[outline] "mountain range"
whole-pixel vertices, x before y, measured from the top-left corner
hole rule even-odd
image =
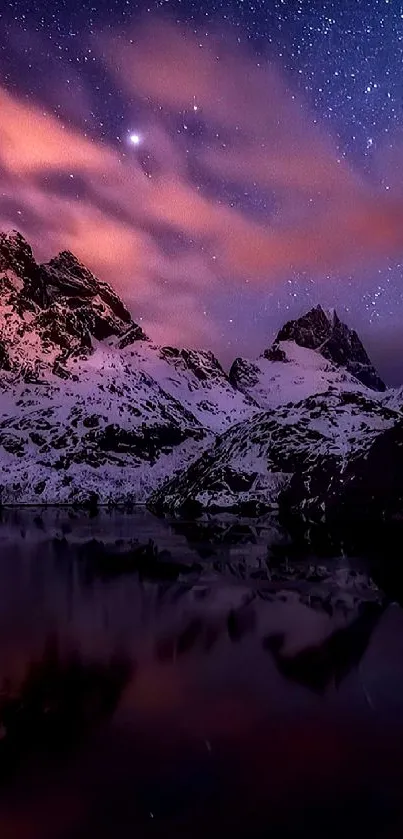
[[[0,234],[0,504],[124,504],[147,503],[157,512],[176,514],[227,510],[253,515],[279,509],[315,518],[338,515],[400,515],[402,496],[403,391],[387,389],[371,362],[356,332],[341,322],[337,314],[319,307],[284,325],[273,342],[257,360],[236,359],[227,375],[212,352],[156,345],[134,321],[123,301],[108,284],[98,279],[67,250],[45,264],[38,264],[21,233]]]

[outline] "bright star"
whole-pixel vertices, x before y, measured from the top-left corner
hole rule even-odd
[[[139,134],[135,133],[131,133],[129,136],[129,139],[130,143],[136,146],[140,145],[141,141],[141,138]]]

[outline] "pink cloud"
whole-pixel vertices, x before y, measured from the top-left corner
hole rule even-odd
[[[115,146],[87,136],[38,105],[29,104],[0,87],[0,153],[2,204],[0,226],[18,225],[34,243],[42,259],[61,248],[70,248],[99,275],[113,283],[122,295],[143,312],[150,330],[163,342],[211,343],[211,335],[217,335],[220,327],[203,317],[204,303],[246,279],[273,288],[285,277],[303,270],[318,274],[370,264],[371,260],[403,251],[403,204],[364,182],[351,163],[339,155],[336,142],[318,123],[308,105],[291,89],[276,68],[237,48],[236,59],[229,45],[218,37],[202,48],[193,33],[166,25],[139,29],[131,38],[100,38],[108,65],[128,93],[154,105],[143,123],[144,149],[155,166],[149,173],[143,169],[141,156],[123,144]],[[259,189],[269,202],[274,194],[276,210],[259,224],[239,205],[236,209],[200,187],[192,174],[192,164],[197,164],[207,178],[238,185],[243,190]],[[183,110],[182,122],[200,119],[207,138],[202,146],[171,128]],[[185,243],[167,256],[162,235],[167,232]],[[51,186],[52,177],[64,177],[71,188]],[[82,193],[74,192],[75,177],[84,187]]]

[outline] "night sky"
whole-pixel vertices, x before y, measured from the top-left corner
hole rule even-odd
[[[231,2],[165,0],[138,3],[127,0],[36,0],[35,4],[19,0],[1,6],[0,229],[19,228],[33,245],[38,258],[45,259],[64,248],[72,249],[96,274],[112,283],[127,301],[137,322],[158,342],[211,347],[226,364],[237,355],[255,356],[270,342],[278,326],[317,303],[338,308],[340,316],[359,331],[381,373],[392,384],[403,381],[403,4],[394,0],[239,0]]]

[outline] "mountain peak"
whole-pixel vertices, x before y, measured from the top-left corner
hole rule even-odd
[[[0,233],[0,270],[3,274],[0,284],[0,308],[4,311],[0,331],[0,368],[15,370],[29,368],[34,370],[51,367],[53,372],[64,377],[69,375],[66,364],[72,355],[92,353],[92,338],[101,341],[114,336],[125,341],[125,346],[135,341],[147,339],[140,326],[134,323],[129,311],[116,292],[105,282],[100,280],[69,251],[63,251],[47,263],[40,265],[36,262],[30,246],[18,231],[13,231],[8,234]]]
[[[338,319],[338,316],[335,308],[331,307],[331,308],[324,310],[326,315],[328,319],[331,324],[334,324],[335,320]]]
[[[321,305],[317,305],[299,318],[286,323],[279,332],[274,343],[274,347],[284,341],[293,341],[299,346],[316,351],[338,367],[343,367],[366,386],[376,391],[384,391],[386,387],[374,367],[360,339],[355,331],[342,322],[334,309],[326,312]]]
[[[92,318],[94,327],[93,335],[101,340],[112,335],[119,335],[124,333],[132,322],[130,313],[118,295],[107,283],[96,278],[94,274],[82,264],[76,256],[69,251],[62,251],[47,263],[41,266],[45,287],[45,291],[48,302],[62,302],[70,308],[76,310],[85,306],[91,301],[93,310],[97,312],[97,318]],[[99,320],[105,307],[109,310],[109,327],[105,322],[103,328]]]
[[[28,277],[31,279],[37,268],[31,247],[21,233],[15,230],[5,233],[0,233],[0,271],[4,271],[11,270],[21,278]]]

